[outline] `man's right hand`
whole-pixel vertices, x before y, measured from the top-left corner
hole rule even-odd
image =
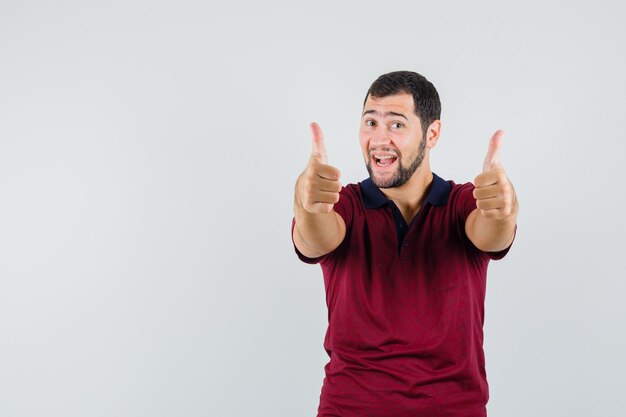
[[[296,182],[294,197],[294,204],[295,226],[293,232],[293,239],[296,246],[301,253],[310,258],[317,258],[330,252],[340,245],[346,234],[346,226],[342,217],[333,209],[335,204],[339,201],[339,194],[342,188],[339,181],[340,173],[338,169],[327,164],[327,154],[321,129],[317,123],[311,123],[313,150],[307,166]]]
[[[303,209],[312,214],[324,214],[329,213],[333,210],[334,204],[339,201],[339,193],[342,187],[339,181],[340,177],[340,170],[327,164],[327,153],[324,142],[323,132],[317,123],[311,123],[313,150],[307,166],[303,173],[299,177],[296,184],[295,195],[296,201]]]

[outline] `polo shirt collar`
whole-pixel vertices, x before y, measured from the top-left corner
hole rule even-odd
[[[369,209],[378,208],[386,204],[390,201],[373,182],[370,177],[361,182],[360,185],[363,203],[365,208]],[[427,198],[427,202],[433,205],[438,206],[445,205],[448,200],[450,192],[452,188],[451,184],[433,173],[433,181]]]

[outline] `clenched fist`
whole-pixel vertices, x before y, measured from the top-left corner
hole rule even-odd
[[[501,139],[504,133],[498,129],[490,140],[488,151],[484,161],[482,173],[475,178],[474,183],[475,187],[473,194],[476,201],[476,205],[483,217],[499,220],[504,219],[512,214],[516,214],[518,209],[518,205],[515,191],[505,172],[500,160],[500,153]]]
[[[327,155],[322,131],[317,123],[311,123],[313,150],[307,166],[296,182],[295,193],[296,204],[298,204],[306,211],[313,214],[322,214],[331,212],[335,203],[339,202],[339,193],[341,189],[340,178],[340,170],[327,164]]]

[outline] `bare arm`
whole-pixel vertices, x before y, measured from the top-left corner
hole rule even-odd
[[[294,203],[295,225],[293,232],[293,239],[296,246],[301,253],[310,258],[314,258],[322,256],[332,251],[341,244],[345,236],[346,228],[343,218],[333,210],[329,213],[323,214],[313,214],[306,211],[302,206],[296,202]]]
[[[296,248],[304,255],[311,258],[319,257],[332,251],[342,243],[346,233],[346,227],[343,218],[332,209],[339,200],[339,193],[341,189],[339,170],[327,164],[327,156],[322,131],[316,123],[312,123],[311,127],[313,135],[313,151],[307,167],[297,180],[294,192],[294,206],[295,226],[293,232],[293,238]]]
[[[517,217],[519,210],[519,205],[515,191],[501,164],[499,153],[502,131],[497,131],[492,138],[483,167],[483,172],[474,180],[475,188],[473,194],[476,199],[477,208],[468,216],[465,226],[466,233],[468,237],[476,247],[483,251],[490,252],[495,252],[503,250],[510,246],[514,237]]]
[[[489,218],[482,215],[479,209],[475,209],[468,217],[465,227],[466,233],[474,245],[481,250],[487,252],[497,252],[505,249],[510,246],[513,240],[515,231],[517,212],[513,213],[505,218],[501,219]]]

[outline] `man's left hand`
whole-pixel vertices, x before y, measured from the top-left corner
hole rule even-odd
[[[515,191],[505,172],[500,159],[500,154],[501,140],[504,133],[501,129],[495,132],[490,141],[488,151],[483,164],[483,172],[475,178],[474,183],[475,187],[473,194],[476,201],[476,205],[479,210],[480,214],[484,217],[497,220],[502,220],[512,215],[516,215],[518,209],[518,205]]]

